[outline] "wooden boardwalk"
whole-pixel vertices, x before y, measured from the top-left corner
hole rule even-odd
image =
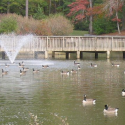
[[[107,58],[110,58],[110,52],[113,51],[122,51],[123,53],[123,57],[125,57],[125,37],[117,36],[112,36],[114,37],[108,36],[35,36],[31,41],[27,41],[29,42],[23,46],[20,51],[26,51],[24,52],[32,51],[36,52],[43,51],[45,52],[45,58],[48,58],[48,53],[50,50],[53,54],[53,57],[55,52],[65,52],[66,54],[67,59],[70,52],[71,54],[72,52],[76,53],[77,57],[75,58],[81,58],[82,54],[80,53],[85,52],[94,52],[96,57],[99,52],[106,52],[107,54]],[[12,37],[11,39],[5,38],[0,38],[0,40],[9,41],[8,46],[12,46],[10,51],[14,51],[17,46],[18,42],[17,41],[22,38],[18,37]],[[0,47],[0,51],[4,51],[2,47]]]

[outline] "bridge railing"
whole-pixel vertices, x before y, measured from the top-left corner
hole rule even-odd
[[[32,40],[27,42],[27,44],[26,44],[22,47],[21,51],[125,51],[125,37],[117,36],[112,37],[108,36],[90,36],[92,37],[86,36],[88,37],[80,36],[34,36]],[[12,46],[13,50],[15,49],[18,43],[18,40],[22,38],[20,37],[6,38],[1,38],[0,36],[0,41],[2,40],[6,42],[6,41],[10,41],[11,42],[7,42],[6,46]],[[0,51],[4,50],[2,49],[4,48],[0,47]]]

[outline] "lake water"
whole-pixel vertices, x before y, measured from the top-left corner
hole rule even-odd
[[[53,59],[47,60],[44,59],[40,60],[24,60],[25,66],[29,68],[25,76],[20,76],[20,69],[17,64],[22,60],[15,60],[16,64],[11,65],[7,68],[5,68],[5,62],[10,63],[8,60],[0,61],[0,68],[9,71],[7,75],[0,75],[0,125],[26,125],[39,123],[41,125],[123,125],[125,122],[125,97],[122,97],[121,94],[122,89],[125,88],[125,76],[124,72],[125,68],[125,60],[121,59],[117,59],[105,60],[107,59],[97,60],[94,59],[90,60],[76,60],[76,62],[79,62],[81,68],[78,73],[74,73],[67,75],[61,75],[60,71],[71,71],[72,69],[77,70],[77,65],[74,65],[73,60],[57,59]],[[117,116],[113,115],[104,115],[103,111],[105,103],[112,107],[116,107],[120,109],[119,110]],[[84,93],[88,98],[92,98],[96,99],[96,105],[83,105],[82,102]],[[41,70],[38,74],[33,74],[32,68]],[[112,67],[111,62],[120,64],[120,67]],[[98,68],[90,67],[90,63],[98,64]],[[45,64],[49,65],[49,68],[41,68]]]

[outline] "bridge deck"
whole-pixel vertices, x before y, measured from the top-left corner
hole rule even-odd
[[[44,52],[53,51],[63,52],[61,51],[68,52],[76,52],[81,51],[79,52],[86,51],[106,51],[104,52],[111,51],[125,51],[125,37],[113,36],[114,37],[108,36],[34,36],[32,40],[27,42],[21,49],[20,51],[46,51]],[[7,38],[0,38],[0,41],[5,41],[5,44],[7,41],[6,47],[8,46],[12,46],[7,50],[11,51],[15,51],[19,43],[18,44],[19,39],[22,39],[19,37],[13,37],[9,39]],[[0,47],[0,51],[4,51],[4,48]],[[10,42],[7,42],[8,41]]]

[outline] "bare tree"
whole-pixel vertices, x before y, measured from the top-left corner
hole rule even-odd
[[[108,15],[113,15],[114,12],[115,14],[116,19],[117,23],[117,26],[119,34],[120,34],[120,28],[119,23],[118,19],[119,21],[118,12],[120,7],[124,4],[124,0],[105,0],[104,6],[104,10],[110,14]]]
[[[28,19],[28,2],[29,4],[28,0],[26,0],[26,16]]]
[[[89,18],[90,23],[89,24],[89,33],[92,34],[93,34],[93,25],[92,27],[93,18],[92,13]],[[92,8],[92,0],[89,0],[90,4],[90,8]]]

